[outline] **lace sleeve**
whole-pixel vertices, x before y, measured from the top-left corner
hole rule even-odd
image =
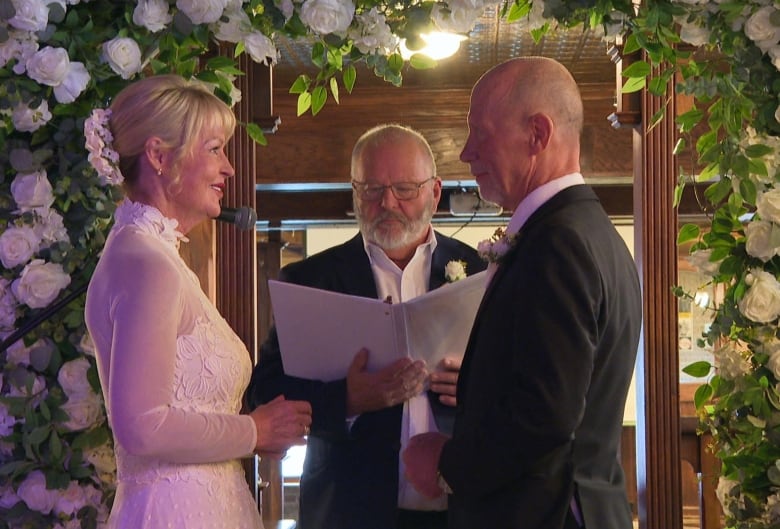
[[[177,344],[182,315],[186,310],[183,297],[188,279],[181,273],[171,253],[154,247],[155,241],[144,241],[142,236],[121,244],[122,248],[132,247],[132,251],[123,250],[113,259],[109,255],[111,282],[108,308],[111,325],[111,340],[107,402],[115,437],[130,454],[156,457],[178,463],[212,462],[249,456],[254,448],[257,434],[251,417],[228,413],[203,413],[172,406]]]

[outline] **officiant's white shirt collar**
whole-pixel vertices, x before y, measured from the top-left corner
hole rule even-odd
[[[566,188],[585,183],[584,178],[581,173],[571,173],[555,179],[535,189],[526,197],[520,203],[510,219],[507,228],[507,234],[516,234],[535,211],[555,195]]]

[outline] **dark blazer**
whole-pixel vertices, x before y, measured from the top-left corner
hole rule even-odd
[[[301,483],[299,529],[395,529],[397,514],[398,478],[402,405],[360,415],[348,431],[346,421],[346,379],[329,382],[311,381],[284,375],[276,331],[272,328],[269,337],[261,347],[259,361],[254,371],[247,393],[248,403],[252,408],[282,394],[287,398],[307,400],[312,404],[313,418]],[[363,297],[378,298],[378,292],[360,234],[347,242],[285,267],[280,274],[280,280]],[[467,273],[476,273],[487,267],[472,247],[437,233],[437,246],[433,253],[429,290],[445,284],[444,268],[450,260],[465,260]],[[430,398],[440,428],[446,428],[444,421],[452,422],[455,410],[440,404],[436,398]],[[349,322],[344,322],[345,332],[349,332]]]
[[[576,489],[587,529],[632,529],[632,519],[618,453],[625,402],[634,366],[642,320],[640,287],[634,260],[589,186],[579,185],[560,191],[529,218],[511,251],[507,253],[487,289],[475,321],[459,377],[454,437],[444,446],[438,468],[455,493],[449,497],[450,529],[562,529],[571,498]]]

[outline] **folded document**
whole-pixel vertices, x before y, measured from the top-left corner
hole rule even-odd
[[[439,361],[446,356],[462,358],[476,313],[484,293],[486,280],[484,271],[431,291],[405,302],[393,303],[272,280],[268,282],[285,374],[308,379],[327,381],[343,378],[355,354],[364,347],[369,350],[368,370],[377,370],[404,356],[425,360],[429,368],[435,368]]]

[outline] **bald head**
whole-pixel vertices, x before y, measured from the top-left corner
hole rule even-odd
[[[540,112],[550,116],[559,132],[567,137],[569,141],[578,141],[583,125],[583,107],[580,93],[576,82],[568,70],[561,64],[555,60],[543,57],[520,57],[500,64],[488,71],[475,85],[474,92],[491,91],[493,100],[512,116],[517,109],[522,109],[524,114]]]
[[[540,57],[522,57],[505,62],[493,68],[480,78],[472,92],[468,118],[469,134],[460,158],[468,164],[479,185],[483,197],[511,210],[537,188],[557,178],[580,171],[580,137],[583,125],[583,107],[577,84],[566,68],[554,60]]]

